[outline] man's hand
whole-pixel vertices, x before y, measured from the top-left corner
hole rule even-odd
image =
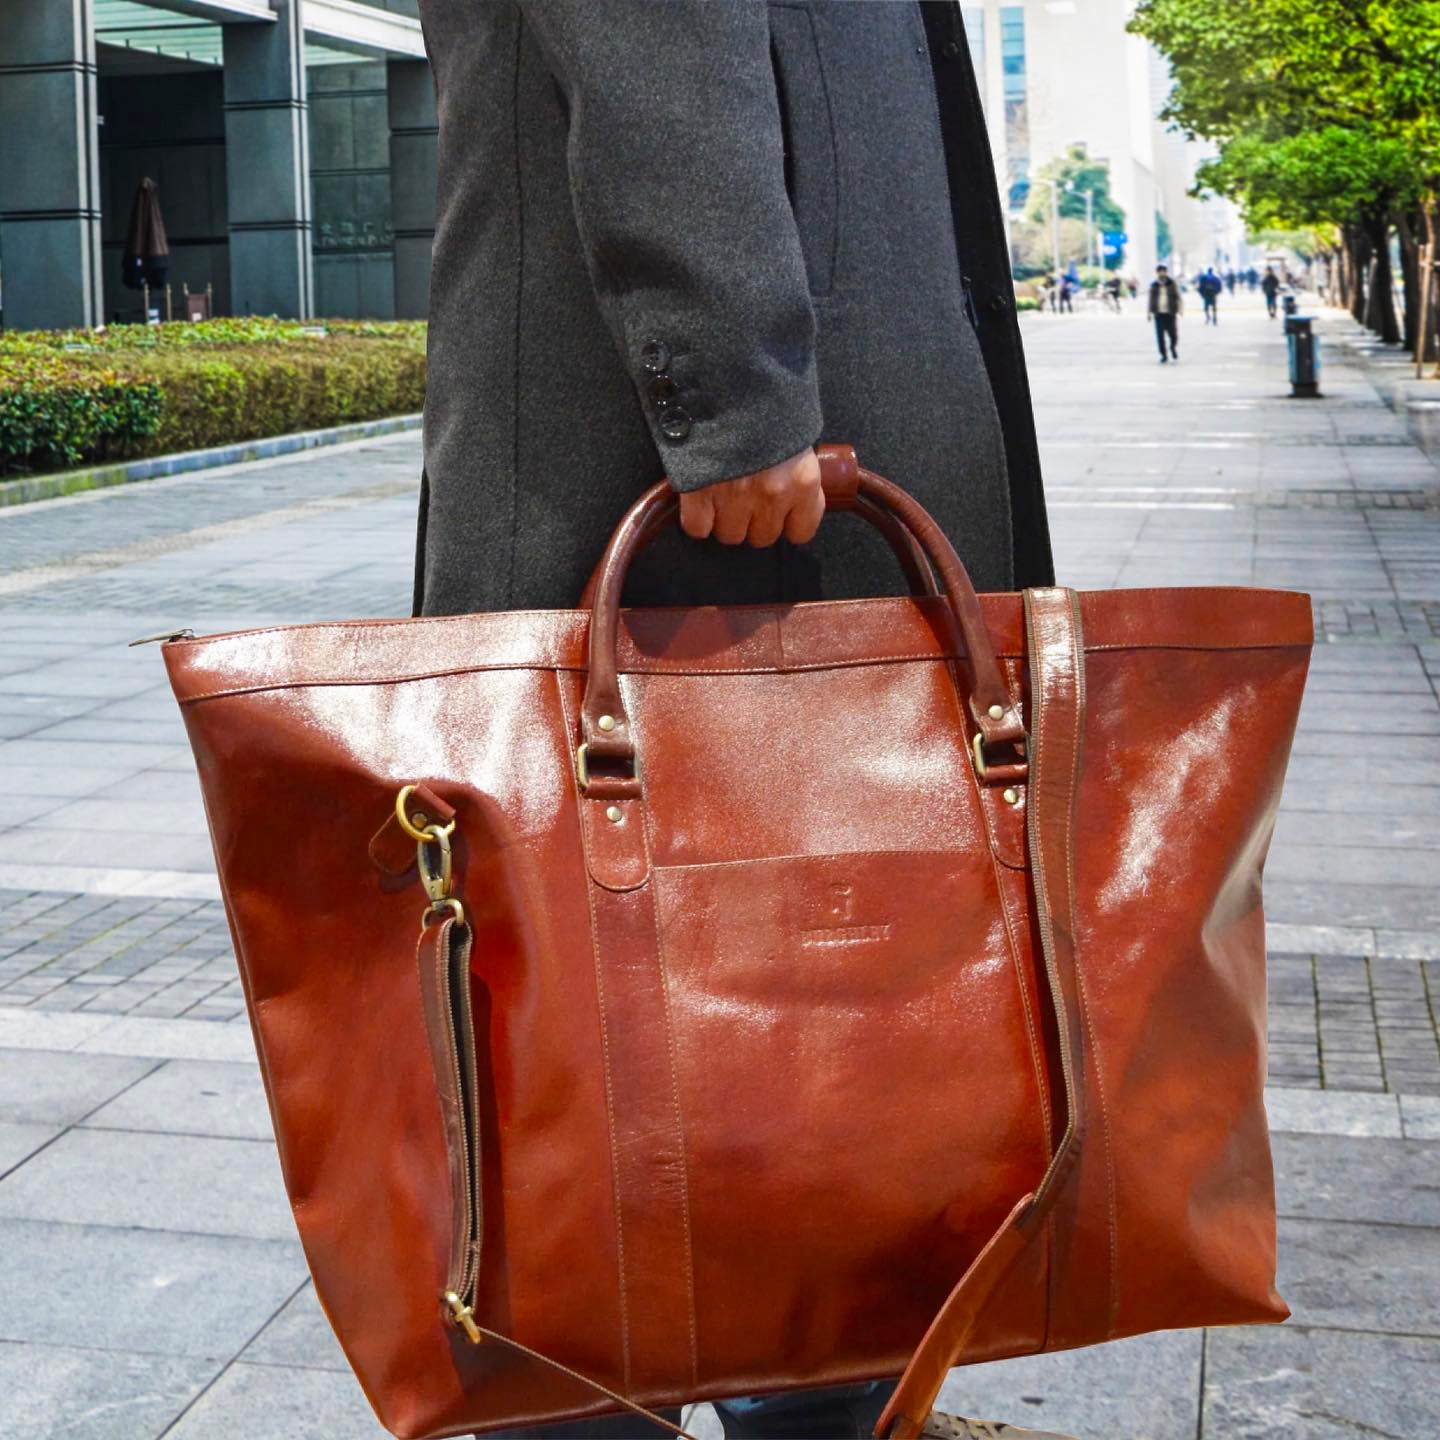
[[[814,537],[825,509],[819,461],[812,447],[767,470],[680,494],[680,522],[685,534],[697,539],[712,537],[724,544],[748,543],[759,548],[772,545],[783,535],[793,543],[805,543]]]

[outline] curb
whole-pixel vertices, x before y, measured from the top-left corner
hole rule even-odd
[[[419,429],[423,418],[417,413],[239,442],[205,449],[153,457],[101,467],[6,480],[0,479],[0,508],[164,477],[173,476],[251,461],[277,457],[318,448]]]

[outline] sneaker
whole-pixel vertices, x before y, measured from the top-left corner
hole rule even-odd
[[[1075,1440],[1075,1437],[1063,1435],[1059,1432],[1025,1429],[1004,1423],[968,1418],[937,1411],[932,1411],[922,1432],[923,1440]]]

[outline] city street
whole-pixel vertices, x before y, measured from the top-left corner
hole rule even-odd
[[[248,1440],[352,1440],[382,1434],[315,1304],[281,1184],[188,748],[156,647],[125,648],[145,633],[409,613],[419,436],[404,435],[0,511],[0,1254],[0,1437],[142,1440],[236,1435]],[[1024,318],[1061,582],[1079,588],[1189,584],[1266,585],[1311,591],[1318,621],[1315,660],[1266,881],[1271,967],[1270,1112],[1279,1178],[1282,1290],[1296,1315],[1285,1327],[1172,1333],[953,1373],[941,1400],[948,1409],[1105,1440],[1334,1440],[1362,1435],[1427,1440],[1440,1432],[1440,658],[1440,409],[1407,408],[1404,358],[1378,349],[1344,314],[1322,311],[1323,399],[1289,399],[1283,336],[1257,298],[1221,296],[1219,326],[1203,327],[1196,301],[1180,322],[1180,364],[1160,366],[1143,308]],[[720,1434],[705,1410],[692,1425]]]

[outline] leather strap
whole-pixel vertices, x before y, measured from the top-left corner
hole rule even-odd
[[[1065,1126],[1040,1185],[1017,1203],[948,1296],[919,1345],[873,1432],[886,1440],[912,1440],[921,1435],[946,1374],[967,1347],[985,1304],[1021,1254],[1040,1233],[1078,1155],[1084,1111],[1082,1029],[1076,969],[1073,878],[1074,810],[1080,772],[1085,699],[1083,649],[1078,596],[1070,590],[1051,588],[1024,592],[1031,689],[1027,818],[1032,881],[1049,997],[1054,1014],[1065,1096]]]
[[[827,509],[850,509],[880,532],[894,553],[901,567],[911,594],[915,596],[933,596],[939,593],[929,562],[908,532],[890,513],[868,498],[857,495],[847,502],[835,499],[836,491],[829,482],[830,474],[823,468],[824,452],[849,447],[820,447],[822,454],[822,485],[825,489]],[[650,526],[638,539],[637,552],[651,543],[673,523],[678,516],[679,504],[677,495],[675,505],[656,516]],[[601,577],[603,557],[592,572],[580,597],[579,608],[591,610]]]

